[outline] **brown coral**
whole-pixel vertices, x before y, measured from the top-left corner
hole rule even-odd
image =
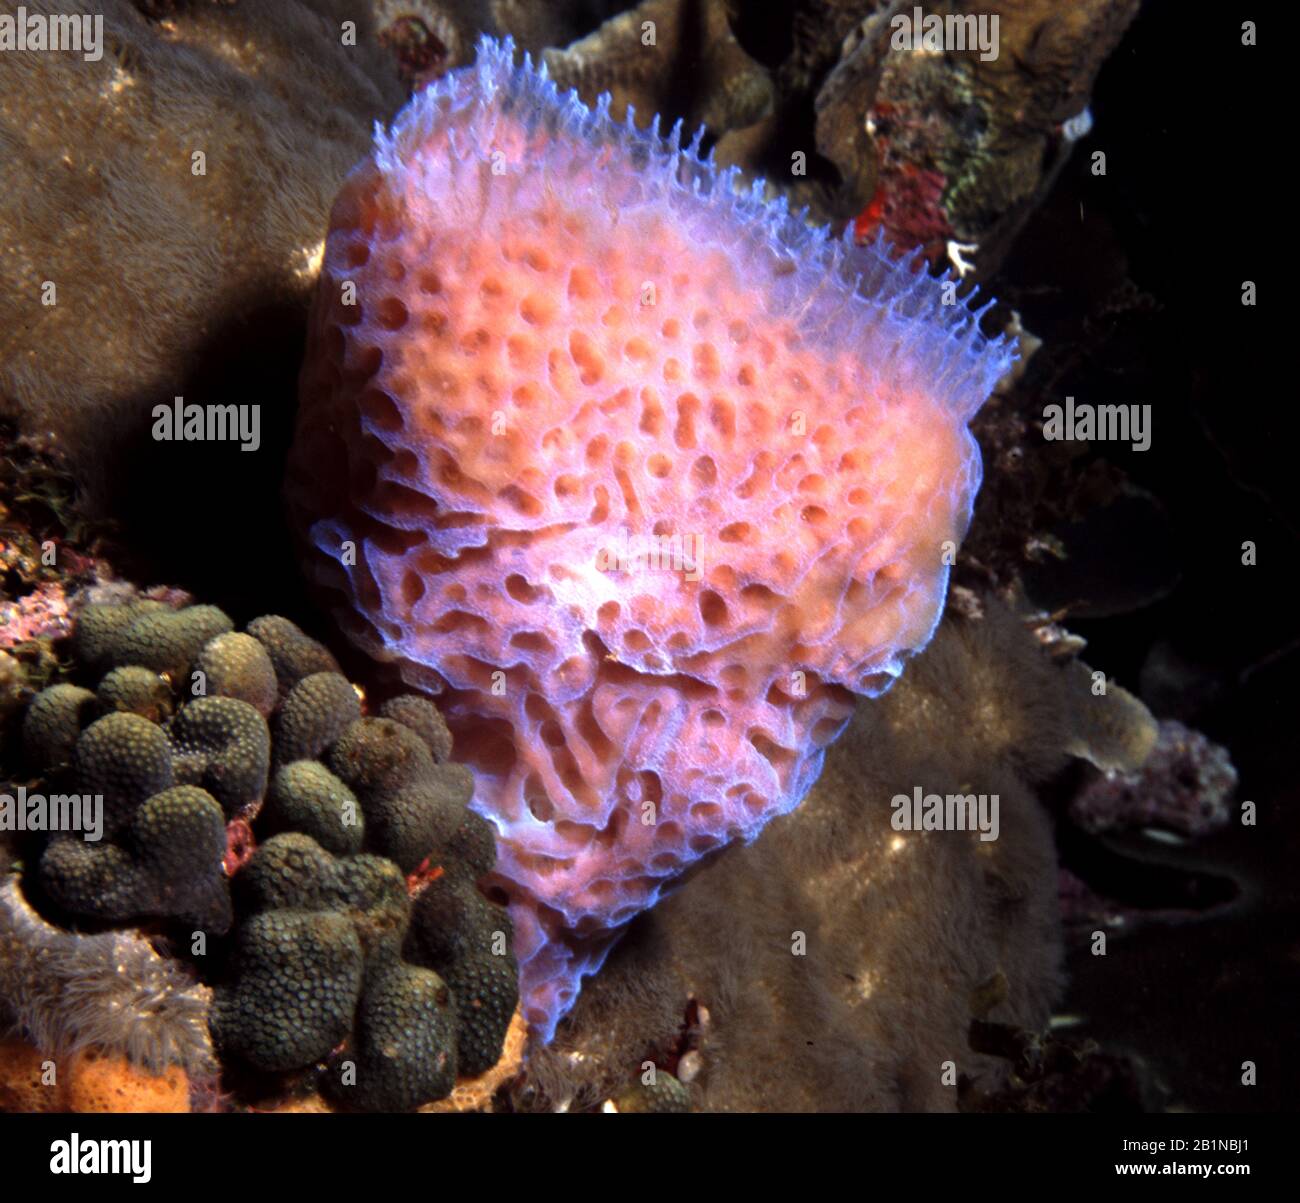
[[[888,696],[860,706],[846,735],[827,754],[826,769],[801,809],[776,820],[751,847],[733,850],[638,920],[560,1028],[552,1046],[534,1048],[514,1100],[521,1108],[593,1108],[620,1094],[646,1058],[677,1070],[701,1110],[955,1110],[960,1079],[996,1090],[1006,1067],[967,1043],[972,1018],[1040,1031],[1061,988],[1056,867],[1049,815],[1036,796],[1087,743],[1077,733],[1096,726],[1085,711],[1109,700],[1075,693],[1068,671],[1052,661],[1017,615],[985,596],[980,620],[950,618]],[[998,838],[985,842],[974,832],[897,830],[892,802],[920,786],[926,793],[999,796]]]
[[[187,5],[156,21],[147,20],[128,0],[103,0],[103,58],[10,50],[0,56],[0,138],[9,148],[0,163],[0,274],[9,284],[0,300],[0,408],[17,412],[27,430],[52,431],[75,461],[80,481],[102,502],[111,482],[121,484],[122,450],[148,443],[153,402],[171,403],[214,335],[232,320],[305,306],[327,206],[348,168],[364,150],[372,120],[391,111],[402,98],[395,72],[358,7],[340,0],[233,6]],[[345,19],[359,24],[354,46],[341,37]],[[193,401],[226,402],[202,394],[211,381],[194,384]]]

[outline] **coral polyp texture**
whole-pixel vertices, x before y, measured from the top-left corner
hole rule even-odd
[[[818,229],[700,154],[700,142],[610,119],[607,97],[591,110],[503,43],[483,40],[475,63],[420,92],[350,176],[334,208],[314,310],[286,496],[315,581],[334,598],[344,629],[371,654],[398,662],[407,682],[444,691],[438,702],[476,779],[474,807],[498,828],[496,880],[512,903],[526,1017],[545,1040],[623,926],[694,862],[794,808],[812,785],[858,694],[879,695],[933,632],[982,469],[967,424],[1014,355],[1008,342],[983,337],[976,314],[881,243],[861,248]]]
[[[80,830],[35,830],[21,839],[21,868],[10,868],[8,844],[0,840],[0,1042],[12,1031],[57,1058],[93,1050],[156,1074],[178,1064],[200,1085],[216,1083],[212,1041],[238,1091],[265,1089],[267,1075],[326,1073],[323,1083],[333,1104],[354,1109],[407,1110],[445,1100],[461,1077],[475,1080],[498,1065],[518,1006],[510,917],[476,887],[497,856],[491,825],[467,809],[473,791],[470,770],[450,761],[452,735],[433,704],[415,694],[389,697],[372,717],[330,653],[285,618],[262,616],[240,634],[216,607],[132,603],[82,606],[69,670],[98,685],[94,691],[62,681],[34,694],[21,724],[29,780],[55,798],[65,787],[102,800],[102,831],[86,839]],[[57,924],[141,925],[158,939],[157,952],[141,933],[78,935]],[[206,986],[195,984],[178,951],[199,932],[220,942],[193,960]],[[13,1094],[0,1073],[0,1109],[33,1103]],[[165,647],[152,669],[134,661],[150,648]]]

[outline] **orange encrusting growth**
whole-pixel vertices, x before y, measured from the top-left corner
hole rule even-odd
[[[0,1042],[0,1112],[137,1113],[177,1113],[190,1111],[190,1082],[183,1068],[170,1065],[157,1074],[132,1063],[124,1056],[89,1047],[69,1056],[53,1057],[38,1050],[20,1037],[12,1036]]]
[[[476,807],[498,826],[498,882],[512,901],[528,1019],[545,1039],[619,929],[695,859],[757,830],[802,799],[849,712],[852,693],[879,694],[932,632],[979,477],[979,458],[965,424],[1010,353],[982,340],[965,310],[941,307],[936,284],[867,249],[860,261],[679,148],[590,112],[488,42],[477,65],[419,98],[347,182],[334,211],[314,316],[287,496],[317,583],[338,594],[343,627],[374,654],[398,660],[411,683],[447,688],[440,705],[456,729],[458,754],[477,770]]]

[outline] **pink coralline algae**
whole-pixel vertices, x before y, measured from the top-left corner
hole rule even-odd
[[[67,597],[62,585],[57,582],[45,582],[38,585],[32,592],[17,600],[0,603],[0,648],[12,648],[29,641],[42,638],[62,638],[69,633],[71,626]]]
[[[1157,743],[1141,767],[1131,772],[1111,771],[1102,774],[1080,791],[1070,804],[1070,818],[1087,832],[1096,833],[1133,828],[1163,828],[1187,837],[1199,837],[1225,827],[1231,820],[1231,801],[1239,778],[1226,749],[1173,719],[1160,722]]]
[[[988,341],[947,285],[894,260],[887,247],[834,239],[699,155],[699,142],[611,121],[607,97],[590,110],[502,43],[483,41],[476,65],[443,78],[414,99],[349,178],[333,210],[311,329],[286,495],[311,575],[359,646],[399,665],[408,683],[433,689],[456,736],[456,755],[476,770],[475,808],[495,824],[500,852],[492,883],[511,901],[526,1018],[545,1041],[625,924],[655,901],[688,866],[794,808],[811,787],[858,694],[879,695],[932,635],[981,473],[967,424],[1014,355],[1005,340]]]

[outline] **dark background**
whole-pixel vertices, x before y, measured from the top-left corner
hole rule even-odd
[[[1287,303],[1277,264],[1290,258],[1277,140],[1286,120],[1275,109],[1268,72],[1282,67],[1267,49],[1241,47],[1240,20],[1260,17],[1260,40],[1279,46],[1282,32],[1269,14],[1149,0],[1099,77],[1091,108],[1095,121],[1044,207],[1030,221],[994,290],[1015,298],[1028,326],[1049,346],[1083,346],[1057,391],[1100,403],[1151,403],[1153,445],[1144,454],[1108,446],[1105,453],[1146,497],[1118,514],[1063,532],[1073,560],[1030,579],[1031,592],[1048,607],[1085,596],[1065,625],[1089,640],[1085,659],[1142,696],[1158,717],[1178,718],[1227,746],[1241,777],[1236,798],[1258,804],[1258,826],[1228,830],[1178,849],[1135,837],[1109,841],[1087,858],[1092,888],[1129,904],[1126,927],[1110,932],[1107,957],[1093,957],[1084,931],[1068,939],[1069,991],[1060,1011],[1083,1018],[1071,1031],[1135,1059],[1165,1105],[1196,1110],[1289,1110],[1293,1106],[1300,951],[1295,863],[1300,850],[1300,803],[1293,764],[1300,635],[1292,586],[1300,547],[1294,448],[1294,384],[1275,375],[1280,323],[1264,317]],[[1107,315],[1102,300],[1124,275],[1155,307],[1139,314]],[[1094,148],[1107,152],[1107,175],[1095,178],[1087,167]],[[1240,1086],[1241,1061],[1257,1062],[1258,1086]],[[1258,306],[1241,305],[1242,281],[1257,282]],[[1245,540],[1256,543],[1257,566],[1241,564]]]

